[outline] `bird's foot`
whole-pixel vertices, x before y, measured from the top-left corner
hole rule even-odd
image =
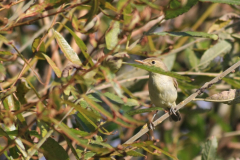
[[[177,110],[175,108],[171,107],[169,111],[171,116],[173,113],[176,117],[177,115],[177,114],[175,110]]]
[[[148,129],[153,131],[155,128],[154,124],[152,122],[152,121],[148,123]]]
[[[151,120],[148,124],[148,126],[150,130],[154,130],[155,128],[154,124],[153,123],[154,119],[158,112],[158,111],[157,109],[153,116]]]
[[[176,111],[176,108],[171,107],[169,111],[169,114],[172,120],[176,121],[180,121],[181,120],[181,116],[179,112],[180,111]]]

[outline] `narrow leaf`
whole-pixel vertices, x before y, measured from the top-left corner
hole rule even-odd
[[[146,155],[143,155],[143,154],[133,150],[129,150],[131,151],[126,152],[128,156],[139,157],[144,157]]]
[[[240,5],[240,1],[238,0],[199,0],[203,2],[208,2],[219,3],[223,3],[233,5]]]
[[[219,56],[225,53],[229,52],[232,47],[230,43],[224,40],[223,40],[219,42],[212,47],[207,50],[206,50],[201,58],[199,65],[198,65],[200,69],[204,69],[209,65],[212,60],[218,56]]]
[[[54,72],[57,76],[58,77],[60,78],[62,74],[61,70],[59,69],[49,56],[43,53],[42,54],[43,56],[47,61],[52,68]]]
[[[195,5],[196,5],[199,0],[188,0],[185,6],[172,9],[167,9],[165,12],[165,19],[171,19],[176,17],[182,14],[187,12]]]
[[[78,56],[73,50],[61,34],[53,29],[52,30],[54,35],[56,39],[59,46],[64,54],[66,58],[74,64],[78,65],[82,65],[82,64]]]
[[[149,146],[153,144],[153,141],[144,141],[142,142],[134,142],[130,144],[123,144],[124,147],[132,146],[133,147],[139,147],[137,148],[142,147]]]
[[[188,31],[184,32],[153,32],[147,35],[158,35],[163,36],[167,35],[172,36],[186,36],[195,37],[210,38],[214,40],[217,40],[218,38],[219,37],[215,34],[211,34],[203,32],[195,32],[191,31]]]
[[[150,107],[152,108],[144,109],[140,109],[127,112],[128,115],[132,115],[139,114],[143,113],[150,112],[157,110],[163,110],[163,108],[159,107]]]
[[[81,39],[69,28],[65,25],[64,26],[61,22],[60,24],[61,24],[67,29],[74,38],[78,46],[81,50],[84,56],[89,62],[91,65],[92,66],[94,66],[94,64],[91,57],[90,56],[87,52],[87,48],[82,39]]]
[[[181,79],[186,81],[191,82],[191,79],[189,77],[183,76],[180,75],[173,72],[169,72],[165,71],[158,67],[145,65],[141,64],[134,64],[130,63],[126,63],[124,64],[130,65],[134,67],[140,68],[146,70],[150,72],[153,72],[165,75],[176,78],[177,79]]]
[[[178,158],[163,150],[153,145],[150,145],[151,147],[155,149],[161,153],[162,153],[171,158],[175,160],[178,160]]]

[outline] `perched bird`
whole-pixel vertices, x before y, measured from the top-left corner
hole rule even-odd
[[[155,105],[155,107],[161,107],[168,111],[172,120],[176,121],[180,121],[181,117],[179,111],[175,111],[176,102],[175,104],[175,102],[177,98],[177,90],[178,84],[175,78],[157,73],[151,72],[149,72],[149,83],[148,81],[149,92],[151,103]],[[166,66],[160,59],[154,58],[148,58],[142,61],[138,60],[134,60],[137,62],[145,65],[159,67],[165,71],[169,71],[168,70]],[[153,118],[153,120],[155,116],[154,114]]]

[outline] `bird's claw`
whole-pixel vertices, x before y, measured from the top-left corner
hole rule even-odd
[[[177,116],[175,109],[176,108],[171,107],[169,111],[170,111],[170,115],[175,114],[173,115]]]
[[[153,131],[155,128],[154,124],[151,122],[149,122],[148,125],[148,129]]]

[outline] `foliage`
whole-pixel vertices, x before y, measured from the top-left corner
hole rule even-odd
[[[124,143],[138,132],[152,117],[152,112],[159,109],[159,115],[163,115],[164,111],[157,106],[151,107],[147,86],[147,71],[155,72],[174,77],[178,80],[178,98],[176,103],[183,101],[201,86],[239,61],[240,45],[240,24],[239,0],[158,0],[154,1],[142,0],[135,1],[120,0],[116,1],[104,0],[69,1],[61,0],[48,0],[36,2],[14,1],[4,1],[0,3],[0,93],[1,102],[0,123],[0,151],[1,159],[56,159],[119,159],[130,156],[140,160],[142,156],[147,159],[230,159],[234,157],[239,157],[239,114],[239,70],[233,71],[225,77],[220,77],[218,84],[209,84],[206,92],[199,96],[198,101],[191,101],[180,111],[183,117],[181,122],[163,121],[155,128],[154,135],[158,140],[151,139],[152,135],[145,134],[136,142]],[[148,57],[154,57],[161,58],[171,72],[167,72],[155,67],[132,63],[134,59],[144,59]]]

